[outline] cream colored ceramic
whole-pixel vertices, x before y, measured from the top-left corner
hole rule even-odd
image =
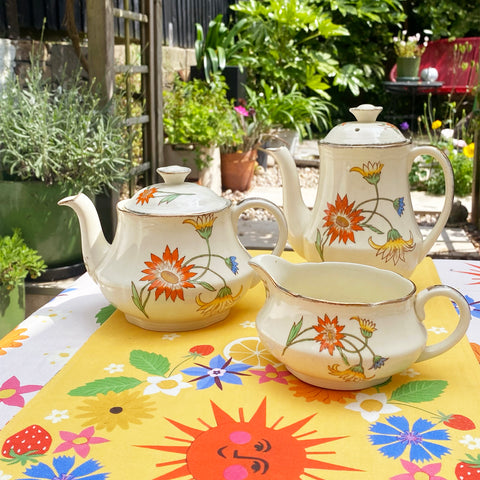
[[[287,232],[286,221],[280,209],[267,200],[251,198],[235,206],[206,187],[184,181],[190,169],[176,166],[171,166],[158,169],[165,182],[141,189],[133,198],[121,201],[117,204],[118,226],[112,245],[106,242],[94,204],[83,194],[65,198],[58,204],[70,206],[77,213],[81,226],[83,256],[87,270],[106,298],[117,308],[122,311],[131,323],[150,330],[179,331],[201,328],[224,319],[232,307],[259,279],[248,265],[249,255],[237,236],[237,222],[241,213],[248,208],[264,208],[273,214],[279,227],[279,237],[272,254],[279,255],[286,244]]]
[[[303,201],[294,162],[288,150],[284,147],[268,150],[279,165],[283,183],[283,202],[289,230],[289,243],[297,253],[309,261],[343,261],[371,265],[409,276],[431,248],[447,222],[453,202],[453,175],[451,165],[444,153],[432,146],[413,146],[396,127],[388,123],[375,121],[382,108],[369,105],[362,105],[351,110],[358,120],[335,126],[320,144],[320,170],[318,190],[313,210],[308,209]],[[430,233],[424,239],[418,227],[411,202],[408,175],[414,159],[421,155],[429,155],[439,162],[444,172],[446,190],[443,209]]]
[[[257,329],[263,345],[296,376],[303,381],[324,388],[344,390],[353,390],[365,388],[382,383],[393,375],[403,371],[416,362],[421,362],[441,354],[455,345],[464,336],[470,321],[470,308],[462,295],[451,287],[439,285],[417,292],[413,282],[393,272],[365,265],[337,262],[292,264],[283,259],[270,255],[260,255],[250,260],[250,265],[259,273],[266,287],[266,302],[257,315]],[[425,303],[436,296],[443,296],[455,301],[460,311],[458,324],[447,338],[426,347],[427,331],[423,324]]]

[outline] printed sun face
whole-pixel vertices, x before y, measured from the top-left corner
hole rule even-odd
[[[328,470],[359,471],[355,469],[318,460],[310,457],[319,453],[323,456],[336,454],[332,451],[307,452],[308,448],[343,438],[344,437],[316,438],[307,439],[303,437],[316,432],[294,436],[313,416],[307,417],[293,424],[278,428],[281,418],[270,427],[266,426],[266,401],[264,400],[249,421],[244,418],[243,409],[239,410],[239,420],[234,419],[212,402],[212,408],[216,422],[215,426],[209,426],[202,421],[207,428],[202,430],[168,419],[172,424],[193,439],[174,439],[183,442],[184,446],[139,445],[139,447],[183,454],[185,459],[172,462],[157,463],[158,467],[181,465],[159,476],[154,480],[168,480],[179,479],[189,475],[194,480],[242,480],[259,478],[266,480],[278,480],[285,477],[291,480],[306,478],[321,480],[322,478],[311,473],[311,469]],[[305,469],[310,469],[309,473],[305,475]]]

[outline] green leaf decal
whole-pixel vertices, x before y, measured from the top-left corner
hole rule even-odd
[[[379,234],[383,234],[385,232],[383,232],[374,226],[369,224],[365,225],[362,225],[367,228],[368,228],[374,232],[375,233]]]
[[[293,326],[292,326],[288,336],[286,344],[289,345],[291,344],[293,340],[297,337],[303,324],[303,316],[300,321],[297,323],[294,322]]]
[[[448,381],[438,380],[434,380],[432,381],[426,380],[424,381],[412,381],[401,386],[393,391],[390,400],[412,403],[418,403],[426,401],[430,401],[440,396],[448,384]]]
[[[215,291],[215,288],[210,284],[206,282],[202,281],[201,281],[197,283],[206,289],[210,291]]]
[[[118,393],[135,387],[142,383],[142,381],[135,378],[122,376],[120,377],[109,377],[93,381],[74,389],[69,392],[69,395],[74,396],[94,396],[100,393],[105,394],[111,391]]]
[[[170,367],[170,363],[168,359],[160,354],[152,353],[141,350],[135,350],[130,353],[130,363],[135,367],[141,370],[154,375],[163,376],[167,373]]]
[[[136,287],[134,283],[135,282],[131,282],[132,294],[132,300],[135,305],[138,308],[142,311],[143,311],[143,307],[141,303],[137,288]]]
[[[98,324],[103,325],[103,324],[116,310],[116,308],[111,304],[105,307],[103,307],[95,316],[97,325]]]

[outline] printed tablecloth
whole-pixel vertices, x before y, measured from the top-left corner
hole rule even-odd
[[[149,332],[129,324],[118,311],[111,315],[46,386],[37,393],[35,380],[36,362],[28,367],[33,376],[0,387],[0,401],[32,397],[25,408],[14,405],[18,412],[0,433],[0,479],[153,479],[238,480],[258,478],[279,480],[312,479],[384,479],[403,480],[419,478],[434,479],[476,478],[466,475],[475,469],[467,462],[480,451],[480,369],[467,339],[440,357],[413,365],[384,385],[359,391],[339,391],[316,388],[299,381],[263,349],[255,328],[255,317],[265,298],[263,286],[259,284],[242,299],[225,321],[202,330],[178,333]],[[427,327],[436,342],[452,331],[456,322],[455,310],[446,298],[437,298],[427,304]],[[89,316],[103,321],[111,312],[99,296],[86,293],[74,308],[90,309]],[[420,289],[440,282],[432,260],[425,259],[412,278]],[[41,329],[32,332],[23,325],[26,344],[42,333]],[[4,346],[5,358],[17,348]],[[294,254],[283,254],[287,259],[295,259]],[[56,311],[54,302],[46,307]]]

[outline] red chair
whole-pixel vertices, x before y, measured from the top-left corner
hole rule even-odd
[[[459,38],[454,40],[442,39],[430,42],[421,58],[420,73],[424,68],[431,67],[436,68],[439,74],[437,80],[444,83],[441,87],[435,89],[434,93],[439,94],[447,94],[451,93],[464,94],[469,94],[479,81],[480,37],[468,37],[466,38]],[[466,53],[461,53],[455,45],[463,45],[467,43],[471,45],[472,49],[466,48]],[[396,64],[390,72],[390,80],[394,82],[396,79]],[[468,67],[462,70],[462,64]]]

